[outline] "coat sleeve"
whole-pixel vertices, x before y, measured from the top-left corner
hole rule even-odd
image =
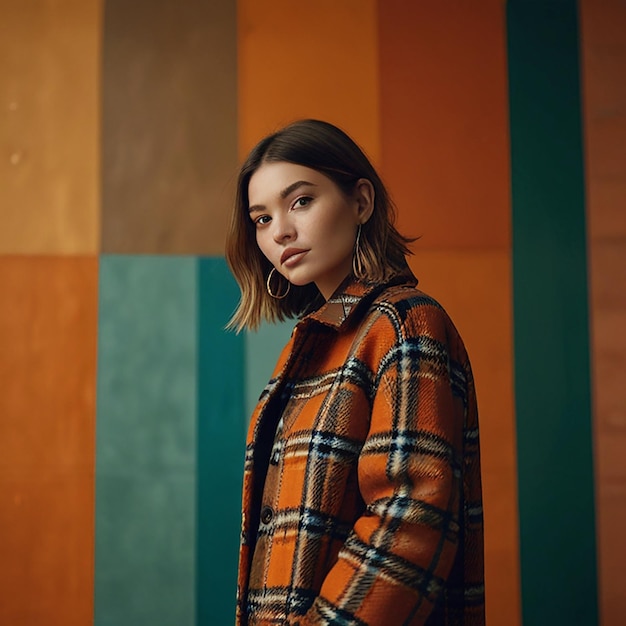
[[[377,360],[370,428],[359,459],[359,486],[367,509],[358,519],[339,554],[338,561],[327,574],[320,593],[305,618],[303,624],[366,624],[370,626],[417,625],[426,621],[442,592],[456,556],[461,521],[463,432],[466,402],[462,385],[454,380],[463,368],[451,360],[444,314],[431,309],[431,314],[420,314],[416,319],[403,321],[390,348]]]

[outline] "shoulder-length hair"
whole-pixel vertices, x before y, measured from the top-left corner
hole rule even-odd
[[[248,188],[251,177],[262,164],[270,162],[287,162],[308,167],[326,175],[348,196],[352,193],[358,180],[365,178],[371,182],[375,192],[373,213],[370,218],[362,227],[359,244],[362,254],[362,274],[356,277],[365,282],[380,282],[407,267],[406,255],[411,253],[407,245],[414,240],[402,236],[394,226],[395,210],[383,182],[362,150],[345,132],[330,123],[309,119],[295,122],[261,140],[252,150],[241,168],[238,179],[236,197],[226,244],[226,259],[240,287],[241,300],[227,327],[240,331],[245,328],[255,330],[263,320],[273,322],[307,314],[322,305],[325,300],[313,282],[303,286],[291,285],[287,296],[282,299],[272,298],[267,291],[266,282],[272,267],[257,245],[255,227],[249,216]]]

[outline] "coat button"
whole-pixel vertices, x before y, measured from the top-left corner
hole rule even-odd
[[[273,518],[274,514],[272,508],[268,506],[264,506],[261,511],[261,522],[264,524],[269,524]]]

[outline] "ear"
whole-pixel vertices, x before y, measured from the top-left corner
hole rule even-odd
[[[354,191],[354,197],[358,204],[358,224],[365,224],[370,218],[374,210],[375,190],[370,180],[365,178],[361,178],[356,183]]]

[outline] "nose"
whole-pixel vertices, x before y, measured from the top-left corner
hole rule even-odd
[[[295,239],[296,233],[294,225],[288,215],[282,215],[280,216],[276,216],[273,220],[273,232],[272,232],[274,240],[278,243]]]

